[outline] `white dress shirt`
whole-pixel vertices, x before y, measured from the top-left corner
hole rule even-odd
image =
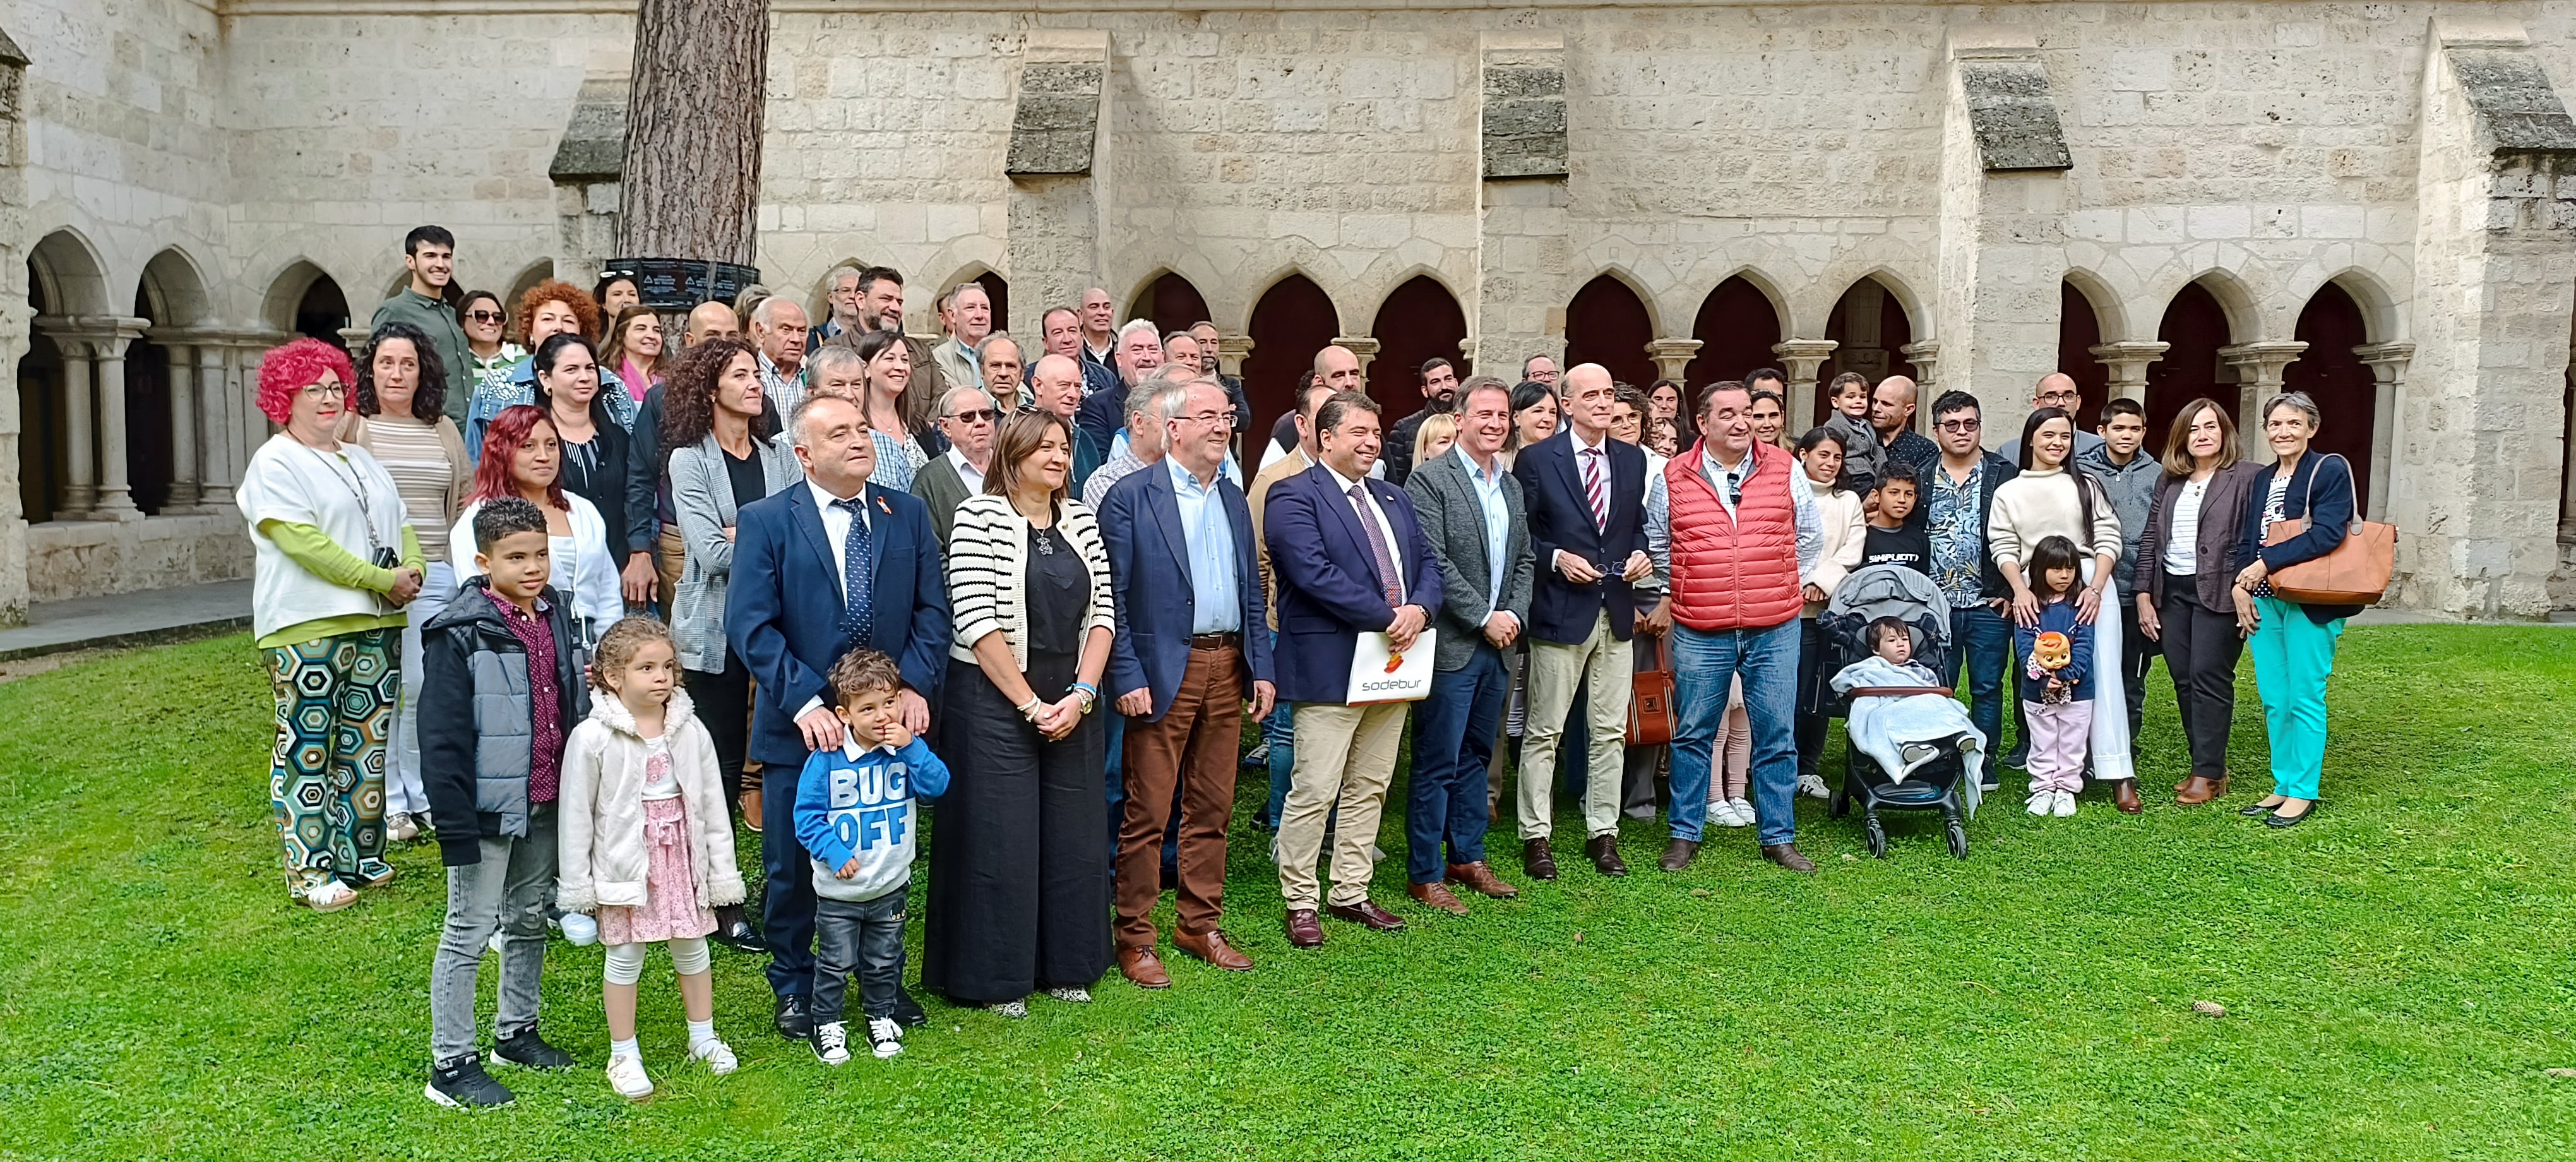
[[[1350,490],[1357,482],[1341,474],[1328,464],[1323,464],[1345,504],[1350,504],[1363,520],[1374,520],[1385,540],[1395,575],[1390,580],[1398,591],[1409,596],[1411,586],[1407,583],[1403,557],[1403,544],[1394,534],[1392,526],[1375,495],[1363,487],[1361,501],[1352,501],[1349,496]]]
[[[847,541],[851,518],[848,510],[837,505],[838,498],[809,477],[805,483],[818,510],[825,534],[825,541],[832,555],[835,567],[833,573],[836,587],[846,607],[847,599]],[[811,699],[797,711],[795,718],[799,719],[826,705],[820,696]],[[862,520],[870,531],[873,545],[873,519],[866,515],[866,505],[857,505]],[[865,497],[864,484],[857,496]]]
[[[963,455],[961,450],[953,446],[945,455],[952,468],[962,481],[969,496],[982,494],[984,485],[984,472],[972,466]]]

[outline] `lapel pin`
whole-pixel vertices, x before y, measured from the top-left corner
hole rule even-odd
[[[891,508],[889,503],[883,496],[877,497],[877,504],[881,511],[891,516]]]

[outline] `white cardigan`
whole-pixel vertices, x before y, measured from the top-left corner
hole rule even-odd
[[[1850,490],[1819,486],[1814,492],[1823,539],[1823,548],[1815,568],[1803,581],[1820,589],[1829,599],[1851,570],[1858,566],[1863,556],[1867,531],[1862,497]],[[1826,603],[1808,602],[1803,613],[1808,617],[1816,617]]]
[[[608,553],[605,523],[589,500],[568,491],[563,494],[570,504],[570,538],[549,537],[550,542],[570,541],[570,552],[556,551],[551,561],[549,582],[571,601],[574,613],[588,622],[588,639],[594,641],[625,614],[619,563]],[[451,556],[459,583],[486,572],[475,563],[478,550],[473,533],[473,520],[484,502],[478,501],[464,507],[450,533]]]
[[[2064,536],[2075,545],[2080,563],[2104,554],[2116,561],[2123,552],[2123,532],[2116,509],[2100,483],[2086,476],[2079,481],[2062,469],[2026,470],[1996,487],[1988,520],[1987,543],[1989,554],[1999,566],[2008,560],[2025,569],[2030,555],[2040,541],[2050,535]],[[2078,486],[2092,491],[2093,528],[2085,530]]]
[[[594,696],[588,719],[571,730],[561,768],[558,822],[558,904],[567,911],[590,913],[601,905],[644,907],[650,854],[645,840],[643,789],[649,752],[632,716],[617,697],[604,693]],[[731,826],[710,733],[696,718],[686,691],[675,688],[666,711],[664,729],[670,761],[687,817],[697,907],[710,908],[743,903],[747,895],[734,850]]]
[[[1015,663],[1025,671],[1028,661],[1024,584],[1030,523],[1002,495],[984,494],[968,498],[957,509],[945,570],[955,632],[952,659],[975,662],[974,643],[997,629],[1005,635]],[[1085,629],[1114,629],[1110,578],[1105,551],[1092,510],[1069,498],[1058,503],[1056,528],[1086,563],[1092,583],[1083,621]]]

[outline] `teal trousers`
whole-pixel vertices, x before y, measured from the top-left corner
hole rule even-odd
[[[2326,697],[2336,645],[2346,623],[2342,618],[2320,625],[2310,620],[2300,605],[2274,597],[2256,597],[2259,625],[2249,642],[2270,743],[2273,795],[2309,800],[2317,799],[2328,731]]]

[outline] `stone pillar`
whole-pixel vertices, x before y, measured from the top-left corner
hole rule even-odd
[[[1941,344],[1929,340],[1903,345],[1898,351],[1916,370],[1916,394],[1913,427],[1917,432],[1928,434],[1931,426],[1931,405],[1941,391],[1939,372]]]
[[[5,32],[0,32],[0,305],[0,368],[15,369],[29,348],[28,250],[40,233],[28,227],[27,150],[25,127],[24,75],[29,58]],[[25,434],[20,391],[0,391],[0,628],[26,622],[30,595],[28,528],[21,499]]]
[[[139,520],[142,516],[130,497],[130,445],[125,396],[125,352],[132,341],[141,336],[148,319],[108,316],[84,320],[91,325],[90,340],[96,372],[98,432],[98,488],[92,518],[118,521]]]
[[[1217,355],[1220,374],[1240,378],[1242,374],[1242,365],[1256,345],[1248,334],[1223,332],[1219,334]]]
[[[66,454],[65,473],[57,508],[58,519],[85,517],[97,501],[97,474],[92,401],[94,397],[89,342],[68,317],[50,316],[37,320],[37,329],[53,340],[62,360],[60,396]]]
[[[1682,384],[1687,366],[1703,342],[1694,338],[1659,338],[1649,342],[1645,349],[1657,366],[1659,378]]]
[[[2218,351],[2222,364],[2236,370],[2239,393],[2237,423],[2243,438],[2259,440],[2261,404],[2282,391],[2284,369],[2305,351],[2307,343],[2291,340],[2272,340],[2222,347]]]
[[[1010,184],[1003,211],[1007,265],[1015,302],[1029,303],[1037,310],[1077,303],[1087,287],[1108,284],[1106,256],[1099,251],[1100,219],[1108,207],[1106,154],[1109,146],[1110,38],[1105,30],[1030,29],[1022,43],[1014,117],[1004,170]],[[1244,318],[1223,319],[1239,326]]]
[[[2394,434],[2398,424],[2397,397],[2415,348],[2407,343],[2383,343],[2354,347],[2353,352],[2372,372],[2374,377],[2373,436],[2370,454],[2370,490],[2365,502],[2364,514],[2379,519],[2387,513],[2387,500],[2393,464]]]
[[[1998,419],[1996,403],[2027,396],[2025,387],[2056,368],[2061,289],[2066,269],[2067,172],[2071,162],[2036,37],[2029,30],[1997,25],[1957,26],[1948,33],[1943,91],[1936,285],[1930,306],[1931,327],[1917,323],[1916,336],[1944,341],[1951,351],[1948,380],[1986,400],[1988,422]],[[1864,346],[1846,333],[1849,346]]]
[[[2148,364],[2159,360],[2170,344],[2157,341],[2121,341],[2090,347],[2089,352],[2109,370],[2108,394],[2110,398],[2135,400],[2143,405],[2146,401],[2146,371]]]
[[[200,495],[199,429],[193,348],[186,340],[166,334],[155,338],[162,343],[167,356],[169,409],[172,443],[171,462],[172,472],[168,495],[161,509],[165,514],[195,513]]]
[[[1567,305],[1575,290],[1568,191],[1569,155],[1565,115],[1568,98],[1565,35],[1559,31],[1503,30],[1477,33],[1479,59],[1478,126],[1480,152],[1477,277],[1466,305],[1479,364],[1508,381],[1517,381],[1522,362],[1541,353],[1562,362]]]
[[[237,481],[244,456],[239,449],[241,424],[237,417],[248,405],[235,399],[227,387],[223,349],[215,342],[199,341],[193,348],[197,360],[194,379],[199,398],[200,466],[200,507],[208,512],[234,505],[233,486]]]
[[[1798,423],[1814,414],[1818,370],[1823,362],[1830,357],[1838,345],[1836,341],[1823,339],[1789,339],[1771,346],[1773,353],[1780,358],[1788,378],[1788,416]]]

